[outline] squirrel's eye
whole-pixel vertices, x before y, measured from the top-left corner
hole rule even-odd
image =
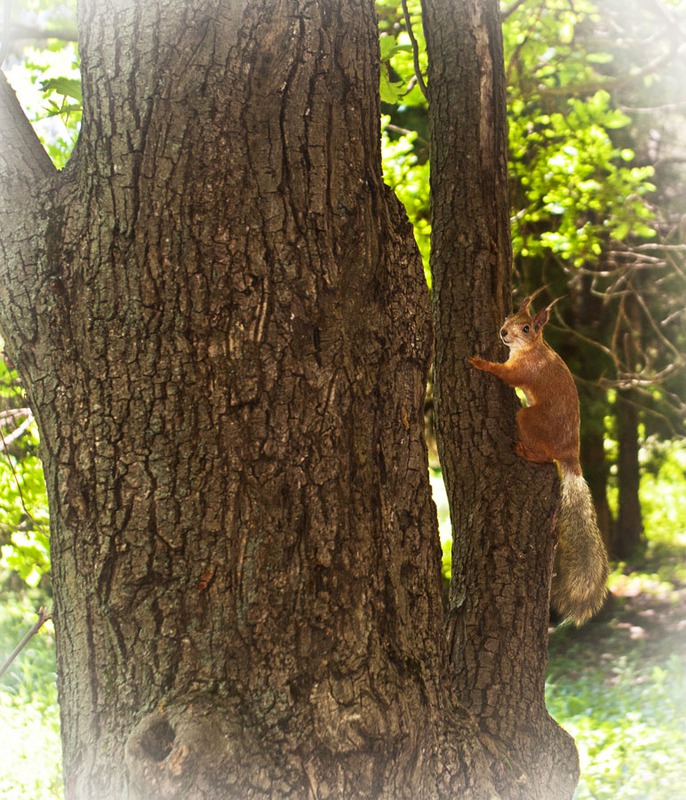
[[[530,329],[529,326],[530,325],[525,325],[522,330],[523,330],[524,333],[528,333]]]

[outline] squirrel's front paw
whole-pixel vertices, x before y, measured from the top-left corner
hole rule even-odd
[[[487,361],[477,356],[473,356],[468,358],[467,360],[470,365],[478,369],[483,369],[488,363]]]

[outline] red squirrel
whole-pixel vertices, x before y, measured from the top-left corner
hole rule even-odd
[[[503,363],[490,362],[479,357],[468,358],[469,363],[480,370],[491,373],[512,386],[523,390],[528,404],[517,412],[518,440],[514,451],[523,459],[537,463],[557,462],[562,488],[561,506],[558,523],[559,535],[551,593],[552,606],[565,620],[581,625],[601,608],[606,594],[606,582],[609,569],[605,547],[598,527],[590,490],[582,475],[579,457],[579,432],[580,418],[578,394],[572,375],[563,360],[543,339],[543,330],[555,301],[532,317],[528,308],[541,289],[523,301],[517,312],[507,317],[500,330],[500,338],[510,351],[508,360]]]

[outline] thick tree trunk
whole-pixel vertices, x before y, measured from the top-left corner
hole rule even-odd
[[[515,396],[504,384],[468,368],[465,358],[476,353],[490,359],[505,360],[497,332],[510,307],[511,252],[507,195],[506,105],[499,9],[497,0],[441,0],[423,4],[428,52],[432,166],[432,264],[436,345],[434,384],[439,448],[450,500],[454,530],[453,575],[450,597],[449,630],[454,687],[503,758],[496,772],[497,789],[507,798],[571,798],[578,776],[577,756],[572,740],[547,715],[544,699],[549,591],[555,543],[554,522],[560,491],[553,467],[536,467],[513,454]]]
[[[377,24],[372,2],[151,2],[83,0],[79,7],[85,119],[76,152],[64,173],[55,174],[5,83],[0,84],[2,272],[0,314],[7,345],[23,376],[39,422],[51,512],[53,572],[67,800],[142,798],[495,798],[478,728],[454,707],[444,635],[437,528],[428,480],[421,411],[431,343],[428,297],[410,228],[380,178]]]

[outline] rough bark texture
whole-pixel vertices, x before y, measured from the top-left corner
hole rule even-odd
[[[511,258],[507,196],[506,111],[499,5],[495,0],[438,0],[424,5],[429,72],[432,172],[432,264],[436,342],[434,382],[439,449],[449,494],[455,538],[449,616],[449,633],[454,686],[503,761],[495,769],[497,787],[504,798],[571,798],[579,774],[574,742],[549,718],[544,705],[544,682],[547,659],[548,598],[555,542],[553,530],[560,491],[553,467],[532,466],[513,455],[517,399],[504,384],[467,366],[466,358],[474,353],[493,360],[505,360],[497,333],[509,309]]]
[[[0,224],[2,228],[0,316],[7,347],[23,376],[40,427],[51,514],[55,613],[67,800],[155,798],[495,798],[475,724],[456,709],[449,680],[440,591],[439,548],[423,438],[422,405],[431,344],[430,311],[420,261],[404,216],[380,179],[377,22],[371,0],[255,2],[84,0],[78,5],[85,119],[75,154],[65,172],[56,175],[4,81],[0,86]]]

